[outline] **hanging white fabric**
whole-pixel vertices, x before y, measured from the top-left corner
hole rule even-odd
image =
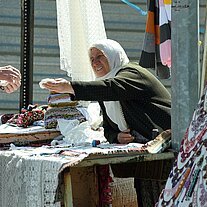
[[[60,65],[61,69],[67,71],[68,76],[69,76],[74,80],[84,80],[86,81],[95,79],[90,64],[88,54],[88,49],[91,44],[95,41],[106,38],[106,34],[103,19],[101,7],[100,0],[56,0],[57,12],[58,38],[60,50]]]

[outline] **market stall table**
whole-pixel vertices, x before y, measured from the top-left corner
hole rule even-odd
[[[84,146],[53,146],[31,147],[15,147],[5,150],[0,151],[1,172],[0,189],[0,206],[20,207],[43,206],[51,207],[62,206],[66,207],[77,206],[91,207],[99,205],[98,178],[96,167],[105,165],[122,163],[125,165],[131,163],[145,162],[150,161],[150,163],[154,161],[174,159],[174,153],[170,152],[160,153],[156,153],[169,139],[169,138],[153,142],[153,145],[149,145],[144,147],[136,143],[127,145],[117,145],[101,144],[97,147],[93,147],[89,144]],[[57,202],[54,203],[54,197]]]

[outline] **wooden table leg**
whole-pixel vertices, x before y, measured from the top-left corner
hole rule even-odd
[[[64,177],[65,188],[64,197],[64,201],[65,207],[97,207],[99,203],[98,179],[98,177],[96,174],[96,169],[95,165],[90,167],[72,167],[70,168],[70,172],[65,172]]]

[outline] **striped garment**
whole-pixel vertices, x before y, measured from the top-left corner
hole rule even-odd
[[[171,58],[171,0],[148,0],[148,11],[146,27],[144,42],[141,56],[139,64],[143,67],[148,68],[154,68],[158,77],[163,78],[170,78]]]

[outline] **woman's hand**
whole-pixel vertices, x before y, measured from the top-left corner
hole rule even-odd
[[[126,129],[128,130],[125,130],[121,132],[118,134],[117,138],[120,144],[127,144],[133,142],[134,138],[130,133],[130,129]]]
[[[57,78],[59,79],[49,79],[49,80],[44,82],[43,80],[42,85],[42,86],[47,89],[54,92],[59,93],[69,93],[74,94],[74,91],[69,81],[66,80],[62,78]]]

